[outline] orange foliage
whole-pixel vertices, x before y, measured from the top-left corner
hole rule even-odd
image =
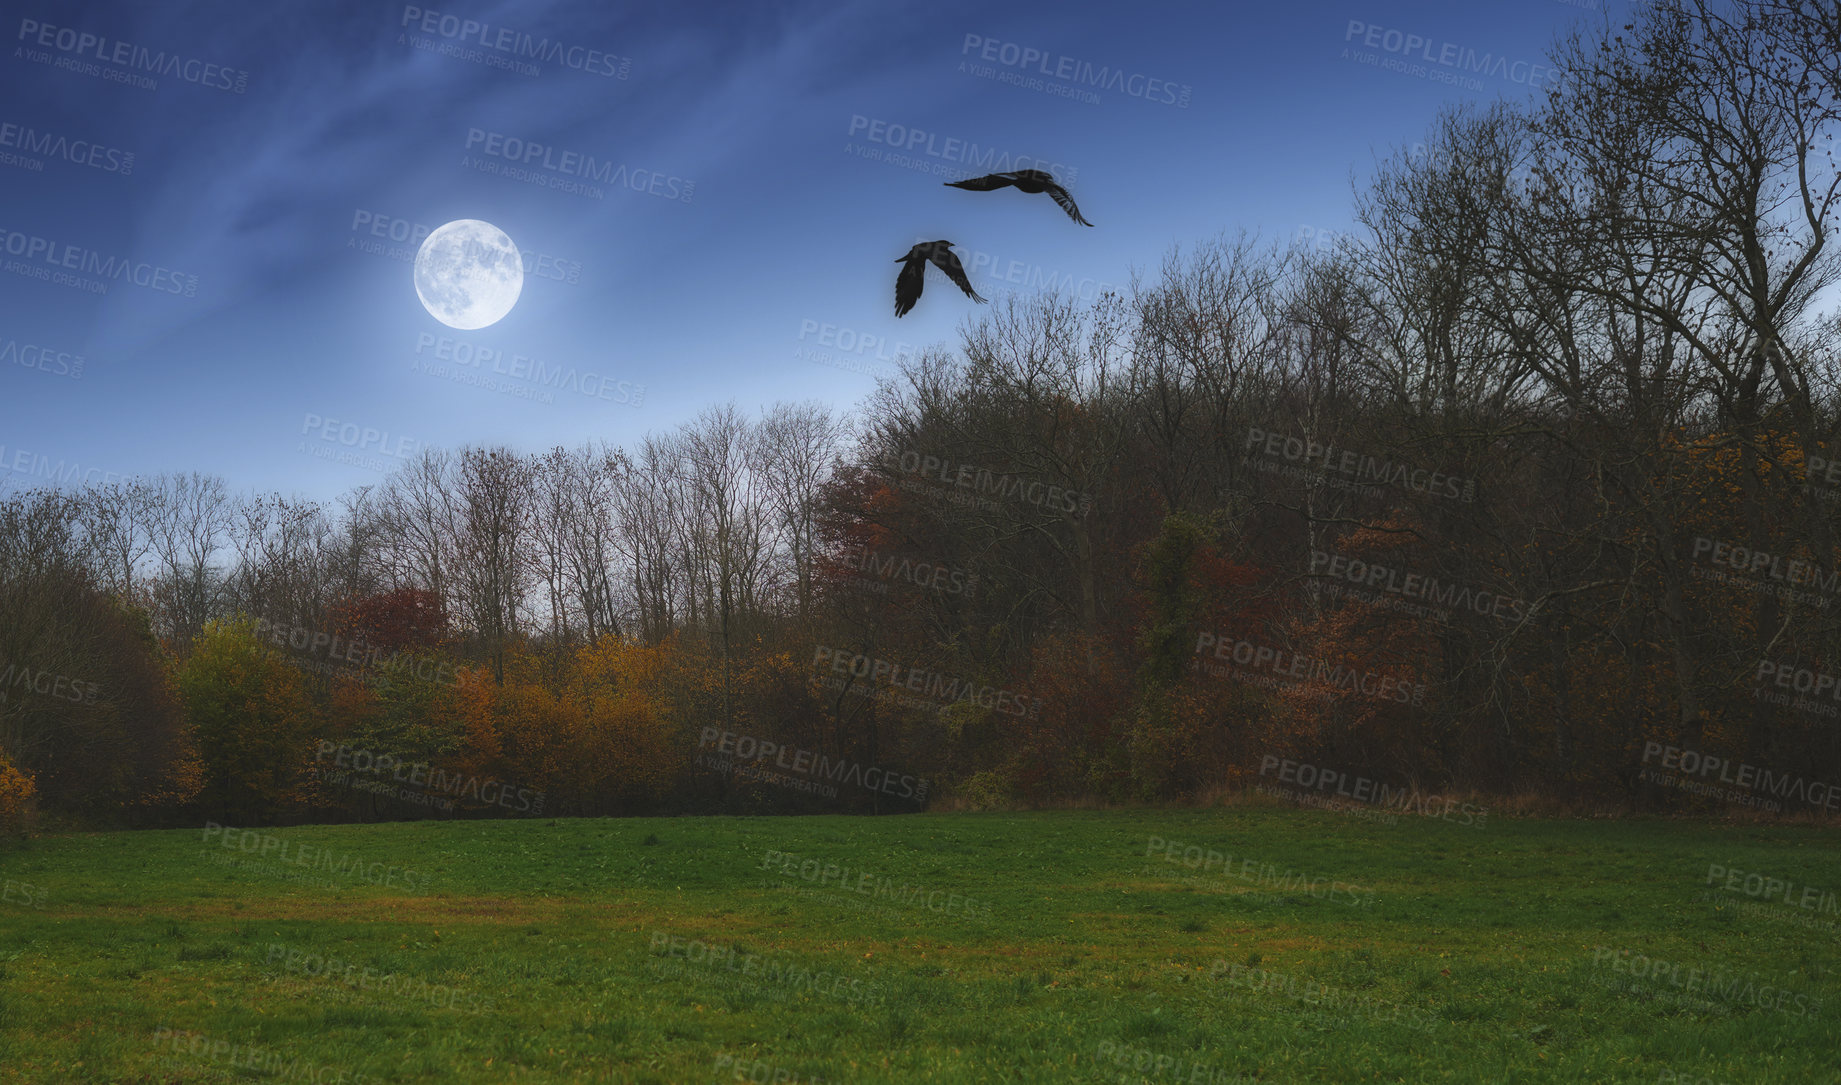
[[[25,827],[36,790],[34,780],[30,774],[14,766],[4,751],[0,749],[0,831],[20,831]]]
[[[485,669],[462,668],[453,700],[464,743],[455,758],[461,772],[499,779],[561,799],[547,804],[553,812],[604,812],[642,809],[664,793],[679,766],[672,738],[676,725],[662,690],[676,678],[671,643],[644,647],[610,636],[579,649],[563,661],[560,683],[553,686],[535,656],[516,650],[507,658],[504,684],[495,684]]]

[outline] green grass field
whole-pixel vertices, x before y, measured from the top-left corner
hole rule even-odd
[[[1841,834],[1829,829],[1658,821],[1489,821],[1484,829],[1409,816],[1390,826],[1328,812],[1230,808],[1214,810],[786,818],[434,822],[286,829],[264,834],[201,830],[55,836],[0,848],[0,1078],[8,1081],[621,1082],[1841,1082]]]

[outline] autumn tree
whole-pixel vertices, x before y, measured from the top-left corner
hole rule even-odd
[[[315,728],[314,715],[300,671],[257,638],[253,621],[241,619],[209,622],[190,656],[178,668],[176,678],[197,743],[203,770],[202,803],[225,823],[243,825],[270,823],[298,800],[302,768],[310,754],[309,743]]]

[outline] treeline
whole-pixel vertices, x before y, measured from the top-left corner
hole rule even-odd
[[[549,813],[915,809],[945,794],[972,804],[1179,800],[1261,781],[1271,763],[1304,763],[1383,787],[1677,807],[1713,801],[1653,780],[1692,761],[1804,781],[1776,798],[1784,811],[1836,808],[1819,785],[1841,782],[1838,319],[1819,307],[1836,280],[1834,135],[1841,103],[1837,14],[1804,3],[1664,3],[1555,47],[1560,86],[1540,102],[1453,109],[1355,195],[1361,231],[1329,252],[1228,237],[1171,254],[1155,275],[1086,306],[1061,297],[1011,297],[967,324],[958,347],[912,358],[847,421],[806,403],[751,417],[726,406],[632,448],[429,451],[332,507],[278,496],[233,497],[220,480],[194,475],[11,497],[0,509],[0,665],[33,680],[0,680],[0,811],[258,821],[444,812]]]

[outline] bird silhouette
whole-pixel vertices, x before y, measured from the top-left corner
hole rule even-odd
[[[944,183],[949,186],[974,191],[988,191],[1012,185],[1027,194],[1048,193],[1075,222],[1091,227],[1092,223],[1083,218],[1070,194],[1055,182],[1053,176],[1045,171],[1029,169],[992,174],[980,177]]]
[[[959,258],[951,250],[952,242],[943,240],[915,244],[905,256],[895,261],[904,264],[896,283],[896,316],[901,317],[913,309],[923,290],[926,263],[930,260],[942,270],[967,296],[980,303],[987,301],[977,294],[968,279]]]

